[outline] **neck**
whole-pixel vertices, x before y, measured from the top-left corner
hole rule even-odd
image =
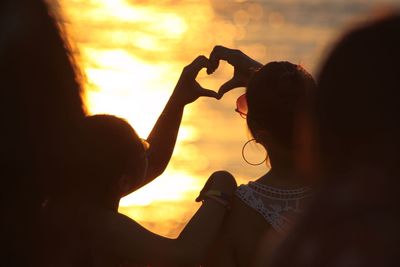
[[[85,199],[85,201],[91,205],[101,209],[105,209],[111,211],[118,211],[119,204],[120,198],[118,197],[113,196],[97,195],[90,195],[92,196],[87,196]]]
[[[118,210],[120,198],[118,197],[100,197],[97,195],[85,193],[78,193],[72,192],[74,193],[68,193],[58,195],[49,199],[49,203],[60,208],[57,209],[75,209],[79,206],[84,206],[88,205],[103,209],[114,211]]]
[[[120,200],[120,198],[115,196],[111,196],[109,197],[103,198],[101,202],[99,203],[102,208],[113,211],[118,211],[119,204]]]
[[[114,199],[112,203],[111,203],[109,208],[114,211],[118,211],[119,204],[120,200],[121,199],[118,198]]]
[[[309,185],[306,180],[307,179],[304,179],[295,172],[293,172],[285,170],[286,171],[277,170],[273,168],[271,168],[269,172],[265,174],[256,181],[258,182],[267,185],[271,186],[280,187],[300,187],[309,186]]]
[[[286,153],[274,153],[269,152],[269,159],[271,168],[268,173],[267,173],[257,180],[259,182],[268,185],[282,187],[296,187],[309,186],[307,181],[298,171],[296,167],[292,158]]]
[[[294,161],[291,153],[286,151],[282,149],[268,149],[269,153],[269,159],[271,168],[270,172],[271,174],[275,174],[282,177],[282,179],[290,180],[293,179],[297,179],[297,169],[294,163]]]

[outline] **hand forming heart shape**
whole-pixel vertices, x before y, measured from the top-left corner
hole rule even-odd
[[[216,46],[211,53],[209,59],[204,56],[199,56],[190,64],[184,68],[173,93],[173,97],[185,105],[194,101],[202,96],[212,97],[219,99],[227,92],[235,88],[246,86],[253,72],[263,65],[252,59],[239,50],[231,49],[221,46]],[[233,77],[219,88],[218,93],[212,90],[203,88],[196,80],[197,75],[202,68],[207,68],[207,73],[211,74],[218,68],[220,60],[225,60],[234,67],[234,73]]]
[[[220,60],[225,60],[234,67],[234,73],[232,78],[221,86],[218,91],[218,97],[220,98],[227,92],[235,88],[239,87],[243,87],[247,85],[249,80],[254,72],[258,69],[262,67],[262,64],[252,59],[245,54],[239,50],[232,49],[221,46],[215,46],[210,55],[210,61],[211,65],[207,69],[207,73],[211,74],[218,68]]]
[[[211,97],[219,99],[218,93],[212,90],[203,88],[196,80],[196,78],[200,70],[204,68],[211,68],[211,63],[207,57],[203,56],[198,56],[193,62],[186,66],[183,70],[176,86],[173,93],[172,97],[183,104],[188,104],[203,96]]]

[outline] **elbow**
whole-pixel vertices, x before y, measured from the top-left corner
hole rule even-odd
[[[151,181],[158,177],[159,176],[163,174],[166,169],[166,166],[156,167],[151,167],[151,169],[149,165],[149,169],[147,171],[147,181]]]
[[[159,155],[156,155],[157,152],[154,152],[154,151],[149,154],[151,155],[148,159],[147,179],[151,181],[152,180],[163,174],[166,169],[169,162],[169,157],[168,159],[160,158]]]
[[[167,163],[165,164],[164,164],[161,166],[159,166],[155,168],[154,169],[152,176],[155,178],[156,178],[161,175],[163,174],[167,167]]]

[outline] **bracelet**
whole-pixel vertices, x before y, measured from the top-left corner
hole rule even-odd
[[[229,202],[231,198],[232,197],[227,194],[221,191],[217,190],[210,190],[208,191],[203,195],[210,197],[211,196],[213,196],[218,197],[224,199],[224,200]]]
[[[207,199],[211,199],[216,201],[224,206],[225,208],[230,209],[231,196],[221,191],[217,190],[210,190],[206,192],[201,194],[198,199],[199,200],[203,202]]]
[[[229,210],[231,208],[228,202],[225,201],[217,197],[213,196],[208,196],[210,197],[205,197],[207,198],[202,200],[203,203],[206,199],[209,199],[213,200],[217,202],[223,206],[227,209]]]

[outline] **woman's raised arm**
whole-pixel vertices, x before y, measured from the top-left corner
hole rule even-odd
[[[190,64],[184,68],[177,84],[170,98],[147,139],[150,144],[149,157],[149,163],[146,180],[139,186],[142,186],[150,182],[163,173],[169,162],[173,152],[185,105],[190,103],[203,96],[217,98],[218,94],[214,91],[203,88],[196,80],[199,71],[203,68],[210,68],[210,61],[204,56],[199,56]]]

